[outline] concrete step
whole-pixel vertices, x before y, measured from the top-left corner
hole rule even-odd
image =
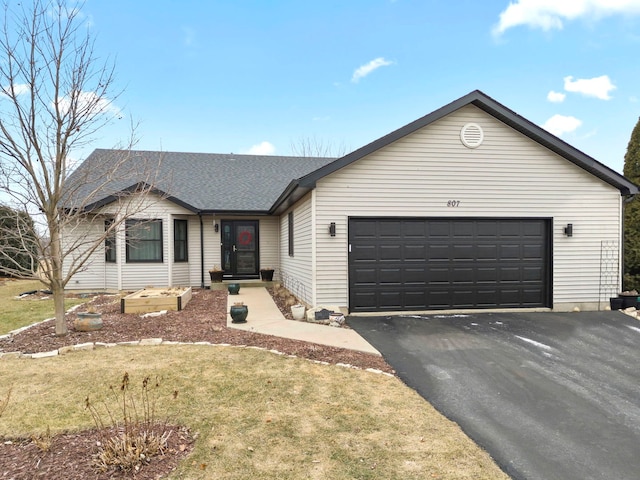
[[[228,284],[232,283],[236,283],[240,284],[241,289],[246,288],[255,287],[270,288],[276,285],[279,282],[273,281],[263,281],[259,279],[249,279],[245,280],[225,280],[222,282],[210,282],[210,290],[227,290]]]

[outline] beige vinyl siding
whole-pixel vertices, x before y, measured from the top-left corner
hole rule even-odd
[[[280,253],[279,249],[280,229],[278,217],[266,217],[259,220],[259,242],[260,268],[269,267],[274,267],[277,279],[279,275]]]
[[[314,294],[312,287],[312,262],[314,246],[313,244],[312,225],[313,212],[312,205],[312,194],[303,198],[293,209],[286,212],[281,216],[280,225],[280,243],[281,279],[286,287],[301,300],[309,304],[313,304]],[[288,213],[293,210],[294,238],[294,255],[290,257],[288,249]]]
[[[612,241],[616,246],[615,258],[619,258],[621,202],[619,191],[473,106],[469,105],[319,181],[316,188],[317,218],[317,302],[322,303],[338,300],[342,306],[348,304],[348,259],[347,228],[349,216],[466,217],[535,217],[552,218],[553,264],[553,304],[579,304],[598,301],[600,286],[600,250],[602,241]],[[476,149],[469,149],[462,144],[459,137],[461,127],[468,122],[478,123],[484,129],[484,143]],[[574,236],[570,239],[562,233],[566,223],[573,223]],[[331,221],[337,224],[336,238],[324,233]],[[447,207],[449,201],[460,202],[458,207]]]
[[[188,220],[188,250],[189,260],[188,264],[190,284],[193,287],[201,287],[202,275],[201,271],[202,265],[201,260],[202,254],[200,244],[200,218],[197,216],[191,216]],[[202,226],[204,249],[204,286],[209,285],[209,277],[208,270],[212,268],[215,264],[220,264],[220,234],[214,232],[213,216],[209,215],[202,215]]]
[[[103,288],[125,290],[134,290],[149,286],[169,286],[173,280],[184,280],[189,281],[185,274],[185,270],[179,267],[176,274],[177,278],[172,276],[174,267],[173,262],[173,217],[178,216],[183,219],[185,215],[192,215],[189,211],[169,201],[158,197],[154,195],[150,195],[135,206],[136,214],[132,217],[139,219],[158,219],[162,221],[163,248],[163,263],[126,263],[125,224],[121,225],[116,234],[117,264],[105,264],[103,247],[99,248],[93,255],[85,270],[73,276],[67,287],[73,289]],[[112,204],[105,207],[102,211],[106,219],[111,214],[118,214],[117,206]],[[93,225],[96,239],[100,236],[104,226],[102,218]],[[79,232],[65,232],[71,239],[80,234]],[[136,201],[135,197],[130,204]]]
[[[67,285],[67,289],[103,289],[107,288],[107,278],[104,246],[100,246],[90,257],[82,269],[73,276]],[[80,227],[76,228],[72,231],[63,232],[63,250],[67,251],[71,249],[71,245],[88,245],[92,244],[103,234],[104,228],[104,218],[98,217],[93,219],[92,223],[87,223]],[[67,272],[71,267],[73,261],[79,257],[74,253],[80,250],[73,250],[63,263],[63,271]]]

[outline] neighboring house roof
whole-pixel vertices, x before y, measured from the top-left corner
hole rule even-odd
[[[302,177],[334,160],[330,158],[299,157],[171,152],[110,150],[96,149],[68,178],[68,185],[77,185],[72,197],[82,199],[93,197],[83,208],[89,209],[108,204],[115,200],[118,192],[135,189],[136,185],[143,183],[150,185],[176,203],[194,212],[211,213],[267,213],[278,198],[292,180]],[[96,194],[91,193],[97,182],[104,182],[105,175],[118,169]]]
[[[338,170],[462,108],[468,105],[473,105],[496,118],[509,126],[618,189],[622,195],[633,195],[638,193],[638,187],[625,177],[577,149],[496,101],[479,90],[475,90],[453,102],[402,127],[345,156],[314,171],[292,183],[280,197],[274,207],[274,212],[280,212],[287,208],[315,187],[317,181]]]

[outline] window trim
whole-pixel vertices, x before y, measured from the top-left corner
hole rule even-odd
[[[104,239],[105,257],[105,263],[117,263],[117,253],[116,232],[114,228],[110,233],[106,234]],[[108,219],[104,221],[104,226],[105,232],[115,223],[115,219]]]
[[[290,257],[294,257],[294,218],[293,211],[288,213],[288,253]]]
[[[174,219],[174,240],[174,253],[173,257],[174,263],[181,263],[188,262],[188,220],[184,219]],[[178,239],[176,234],[178,231],[177,225],[184,225],[184,239]],[[184,252],[184,256],[179,255],[180,249],[177,248],[179,244],[184,244],[184,248],[182,251]]]
[[[164,248],[163,227],[163,223],[162,219],[127,219],[125,223],[126,251],[126,263],[164,263]],[[130,254],[131,244],[133,243],[130,239],[130,231],[135,225],[142,224],[151,224],[154,223],[159,223],[159,239],[145,240],[136,240],[139,242],[160,242],[160,258],[152,259],[132,259]]]

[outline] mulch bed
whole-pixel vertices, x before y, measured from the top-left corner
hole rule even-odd
[[[389,373],[394,373],[392,369],[380,356],[344,349],[227,328],[226,323],[227,291],[195,290],[192,299],[182,311],[170,312],[163,316],[143,318],[136,314],[121,314],[119,297],[100,295],[90,302],[102,313],[103,329],[95,332],[77,332],[73,330],[73,323],[77,316],[73,313],[66,314],[66,318],[69,334],[62,337],[55,336],[54,321],[47,321],[0,341],[0,352],[21,352],[26,353],[47,352],[66,346],[92,342],[114,343],[139,340],[145,338],[161,338],[167,341],[192,342],[255,346],[332,364],[341,363],[361,368],[373,368]],[[105,476],[98,475],[92,469],[86,470],[88,448],[95,445],[97,431],[89,431],[56,436],[51,450],[43,452],[30,440],[17,443],[6,443],[0,438],[0,479],[23,480],[41,478],[64,478],[70,480],[92,478],[100,480],[110,478],[135,478],[141,480],[157,479],[169,473],[190,449],[174,445],[165,457],[158,457],[137,472],[125,474],[116,473]],[[180,445],[190,445],[187,432],[183,432]],[[283,313],[290,318],[290,312],[276,301]]]

